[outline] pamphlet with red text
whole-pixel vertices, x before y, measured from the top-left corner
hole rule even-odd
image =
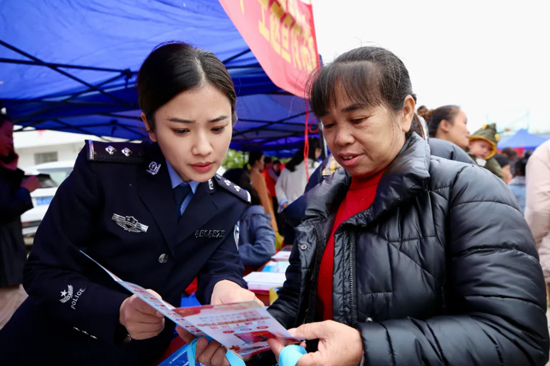
[[[270,349],[267,340],[276,337],[294,339],[286,329],[272,317],[262,305],[255,301],[229,304],[209,305],[180,308],[176,308],[140,286],[123,280],[111,272],[85,253],[80,251],[99,266],[115,281],[178,325],[197,337],[209,336],[230,350],[242,357],[246,357]]]

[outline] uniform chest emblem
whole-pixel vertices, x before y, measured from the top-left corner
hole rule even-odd
[[[150,163],[148,167],[147,172],[148,173],[152,175],[157,175],[161,167],[161,164],[159,164],[153,161],[153,162]]]
[[[142,232],[146,233],[148,229],[148,226],[142,224],[136,219],[132,216],[122,216],[117,214],[113,214],[112,219],[119,226],[125,230],[129,232],[138,233]]]

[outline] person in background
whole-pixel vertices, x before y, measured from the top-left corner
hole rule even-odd
[[[304,153],[305,145],[298,151],[294,154],[290,161],[286,163],[285,167],[282,171],[275,187],[278,201],[279,208],[282,210],[303,194],[309,178],[314,172],[320,164],[317,160],[320,156],[322,152],[320,141],[318,138],[311,138],[309,141],[309,149],[308,160],[304,162]]]
[[[469,137],[470,141],[467,150],[470,155],[477,165],[490,171],[502,180],[504,180],[501,167],[494,157],[497,152],[497,144],[499,140],[499,136],[496,130],[496,124],[492,123],[493,124],[485,124],[478,130]]]
[[[301,149],[294,154],[290,161],[286,163],[285,167],[282,171],[275,187],[276,189],[279,212],[283,211],[290,204],[303,195],[305,189],[310,177],[311,177],[320,164],[317,160],[320,156],[322,152],[320,140],[312,137],[309,141],[309,151],[307,161],[304,161],[304,155],[305,143]],[[287,246],[294,243],[294,228],[285,221],[283,230],[284,242]]]
[[[445,140],[453,143],[463,149],[467,148],[469,144],[469,135],[470,133],[467,127],[467,117],[464,111],[462,111],[457,105],[447,105],[434,109],[429,109],[425,106],[420,106],[417,111],[417,114],[425,120],[428,126],[429,137]]]
[[[526,182],[526,195],[525,218],[529,226],[534,237],[536,246],[540,256],[540,261],[547,285],[550,284],[550,139],[538,147],[529,158],[526,168],[525,180]]]
[[[514,194],[521,209],[525,214],[526,194],[526,167],[530,154],[526,154],[526,156],[516,160],[513,169],[513,178],[509,181],[508,185]]]
[[[277,181],[279,176],[280,176],[281,170],[281,163],[279,160],[275,160],[274,159],[272,168],[270,172],[270,176],[276,181]]]
[[[331,153],[330,155],[325,158],[316,169],[312,175],[311,175],[309,180],[305,188],[304,193],[308,192],[312,188],[334,173],[341,167],[337,161]],[[286,211],[288,210],[288,206],[285,210]],[[292,207],[292,204],[288,205]],[[297,201],[295,200],[293,203]]]
[[[507,157],[509,160],[512,166],[513,166],[516,161],[517,159],[518,161],[518,152],[512,148],[510,147],[508,147],[501,150],[501,154]]]
[[[244,213],[239,222],[239,255],[244,265],[251,268],[245,269],[245,274],[250,270],[254,270],[266,263],[275,253],[275,233],[270,225],[271,217],[266,214],[256,191],[251,185],[249,172],[246,169],[236,168],[225,172],[224,177],[249,192],[251,196],[251,205]]]
[[[473,165],[431,156],[428,143],[417,134],[421,125],[415,123],[415,100],[408,72],[402,61],[389,51],[378,47],[361,47],[340,55],[334,62],[312,74],[310,105],[320,122],[329,148],[342,167],[306,194],[306,216],[297,229],[285,282],[269,311],[295,338],[306,339],[307,353],[299,360],[298,365],[394,365],[520,365],[543,366],[548,361],[549,345],[543,278],[532,236],[512,194],[494,175]],[[283,339],[269,339],[276,357],[286,344]],[[259,354],[257,364],[270,365],[267,354]]]
[[[261,173],[264,177],[267,187],[269,193],[271,197],[276,197],[275,187],[278,177],[273,170],[274,163],[273,159],[269,156],[264,156],[264,167]]]
[[[496,154],[494,157],[497,162],[501,168],[503,180],[506,184],[510,184],[509,183],[513,177],[512,174],[511,169],[511,165],[512,161],[506,156],[501,154]]]
[[[275,185],[278,179],[278,175],[274,170],[275,163],[271,157],[265,155],[264,160],[264,167],[261,173],[265,180],[272,204],[274,214],[278,230],[281,227],[279,213],[278,215]]]
[[[266,212],[271,218],[271,226],[275,232],[278,232],[278,228],[274,212],[273,202],[267,186],[266,180],[265,179],[261,172],[264,170],[264,154],[260,151],[253,151],[249,153],[248,164],[250,171],[250,178],[252,186],[257,191],[261,204]]]
[[[26,299],[27,295],[22,285],[23,281],[23,269],[26,262],[26,249],[22,233],[22,227],[20,217],[24,212],[31,209],[33,205],[30,193],[40,186],[37,176],[32,176],[25,179],[23,171],[17,168],[18,156],[14,151],[13,140],[13,125],[8,115],[0,114],[0,331],[10,319],[19,306]]]

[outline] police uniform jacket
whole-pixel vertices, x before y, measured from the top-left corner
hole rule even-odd
[[[193,197],[182,216],[178,218],[166,162],[157,144],[100,143],[88,141],[78,158],[73,172],[59,188],[36,235],[33,248],[25,269],[24,284],[29,296],[0,335],[0,365],[54,364],[58,362],[69,365],[148,365],[162,354],[173,336],[174,324],[166,320],[165,330],[158,336],[148,340],[123,342],[127,332],[119,323],[119,307],[130,294],[114,281],[96,264],[82,254],[82,250],[122,279],[156,291],[168,302],[177,307],[184,290],[196,276],[198,280],[197,298],[204,304],[209,303],[214,285],[221,280],[230,280],[246,288],[237,246],[236,223],[249,204],[249,193],[217,175],[209,181],[199,184]]]

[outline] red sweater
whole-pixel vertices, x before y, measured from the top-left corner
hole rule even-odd
[[[333,286],[334,250],[334,235],[337,229],[342,223],[356,214],[367,209],[372,203],[375,197],[378,184],[384,172],[384,170],[373,176],[366,178],[352,178],[352,183],[344,199],[338,209],[333,227],[329,238],[321,261],[318,280],[318,305],[319,313],[323,313],[323,320],[333,320],[333,306],[332,302]]]

